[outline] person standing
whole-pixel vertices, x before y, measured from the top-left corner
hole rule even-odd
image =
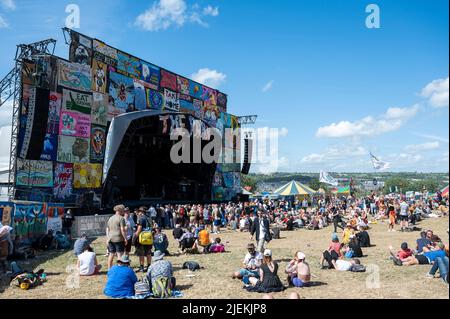
[[[125,252],[128,257],[131,251],[132,243],[132,239],[135,229],[136,225],[132,216],[131,215],[128,206],[125,210],[124,216],[126,224],[127,230],[127,234],[126,238],[127,240],[127,244],[125,248]]]
[[[75,219],[75,218],[72,214],[71,209],[68,209],[62,218],[62,233],[67,236],[68,240],[72,240],[71,233],[72,226]]]
[[[405,231],[405,228],[408,228],[409,224],[408,222],[409,216],[409,205],[403,200],[400,205],[400,213],[399,213],[401,229],[402,232]]]
[[[125,247],[127,243],[126,222],[124,216],[125,207],[122,205],[118,205],[114,207],[115,215],[109,218],[107,224],[106,235],[109,254],[108,259],[108,270],[112,267],[115,254],[120,259],[124,255]]]
[[[140,263],[139,272],[146,272],[151,263],[151,252],[153,244],[152,224],[145,214],[145,208],[141,207],[138,211],[138,218],[137,227],[136,231],[134,235],[136,242],[135,246],[136,248],[136,254],[139,258]],[[144,232],[150,235],[151,233],[151,238],[147,238],[145,242],[142,241],[144,236],[139,236]],[[147,266],[148,267],[144,268],[144,262],[147,258]]]
[[[258,215],[255,219],[252,225],[251,232],[251,240],[253,240],[254,235],[255,235],[257,243],[257,248],[259,252],[263,253],[264,251],[264,246],[266,242],[270,242],[272,239],[270,231],[270,224],[269,219],[265,216],[261,210],[258,210]]]

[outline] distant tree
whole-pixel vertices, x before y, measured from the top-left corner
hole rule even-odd
[[[249,187],[251,192],[257,192],[258,188],[257,186],[258,180],[257,178],[249,175],[245,175],[241,174],[241,185],[244,189],[245,188]]]

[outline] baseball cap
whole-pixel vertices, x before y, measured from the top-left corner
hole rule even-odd
[[[304,260],[306,259],[306,255],[302,252],[298,252],[297,254],[297,258],[300,260]]]
[[[267,249],[265,250],[263,255],[267,257],[272,257],[272,253],[271,250]]]

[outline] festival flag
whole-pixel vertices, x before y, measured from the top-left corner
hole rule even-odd
[[[371,153],[370,152],[370,156],[371,156],[374,169],[380,171],[386,170],[390,168],[390,163],[385,162],[380,160]]]
[[[323,183],[331,185],[336,187],[337,185],[338,187],[338,181],[326,172],[324,171],[320,171],[320,182]]]

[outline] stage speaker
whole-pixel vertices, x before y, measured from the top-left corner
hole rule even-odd
[[[249,139],[245,139],[244,142],[244,157],[242,169],[241,173],[245,175],[248,175],[250,170],[252,153],[253,144],[253,140]]]

